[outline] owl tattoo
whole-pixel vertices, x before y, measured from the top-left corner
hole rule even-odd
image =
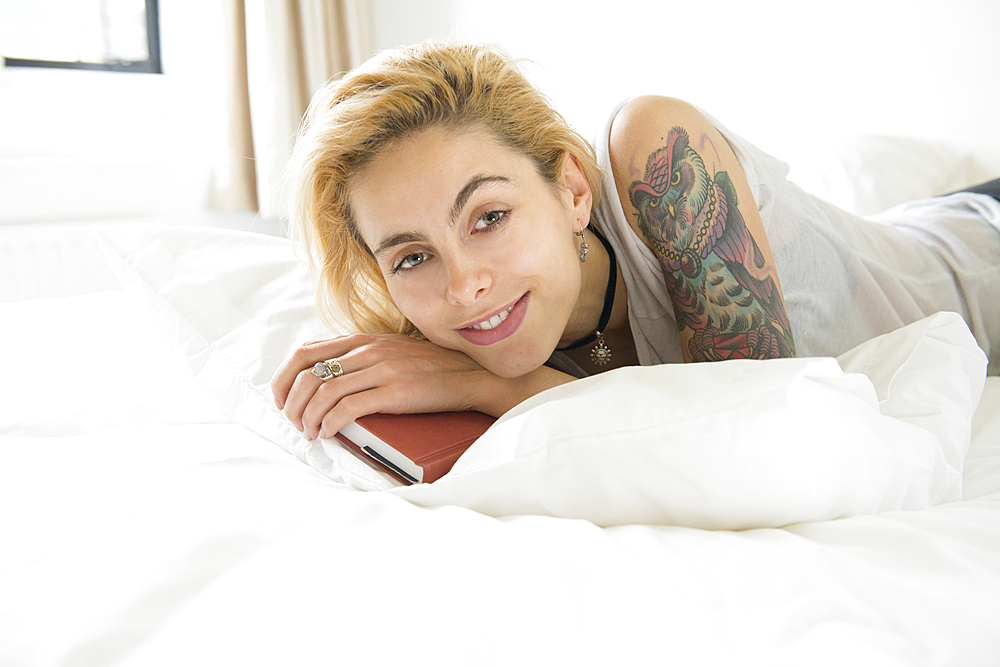
[[[687,344],[694,361],[710,361],[739,358],[761,359],[794,356],[794,345],[786,312],[771,268],[747,229],[739,209],[736,189],[725,171],[709,174],[701,157],[691,146],[687,131],[674,127],[667,136],[666,145],[649,156],[642,181],[631,183],[629,197],[638,214],[638,226],[659,258],[676,314],[679,329],[691,328],[693,335]]]

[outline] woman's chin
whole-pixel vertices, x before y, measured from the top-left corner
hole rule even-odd
[[[507,357],[499,359],[495,358],[483,359],[476,359],[476,361],[488,371],[500,377],[507,378],[516,378],[527,374],[544,365],[548,358],[534,359],[527,356],[522,357]]]

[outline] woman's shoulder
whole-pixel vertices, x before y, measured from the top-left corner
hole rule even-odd
[[[678,98],[659,95],[643,95],[629,99],[620,106],[615,115],[612,125],[612,140],[627,140],[635,134],[660,126],[663,121],[684,122],[708,122],[706,116],[694,105]]]
[[[613,163],[630,158],[635,152],[653,144],[661,145],[666,140],[668,132],[673,128],[683,128],[690,134],[717,131],[710,119],[699,109],[686,101],[671,97],[655,95],[646,95],[630,99],[619,108],[612,121],[609,136],[610,157]]]
[[[710,174],[724,173],[727,180],[731,180],[741,201],[754,201],[744,173],[730,143],[711,118],[694,105],[676,98],[656,95],[646,95],[633,98],[622,105],[613,118],[608,137],[608,155],[615,188],[630,225],[644,240],[648,241],[639,230],[633,192],[634,187],[652,179],[647,185],[657,190],[667,188],[667,182],[659,183],[658,179],[671,179],[685,160],[695,156],[698,164]]]

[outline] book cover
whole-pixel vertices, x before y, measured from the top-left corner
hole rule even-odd
[[[462,454],[495,422],[496,418],[474,411],[413,414],[373,414],[362,417],[336,434],[336,439],[361,458],[405,484],[434,482],[447,473]]]

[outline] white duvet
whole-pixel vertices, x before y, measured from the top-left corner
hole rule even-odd
[[[0,405],[0,665],[344,664],[527,665],[542,664],[995,665],[1000,647],[1000,383],[982,377],[979,358],[956,320],[944,314],[848,358],[746,366],[720,394],[715,414],[694,415],[701,402],[669,387],[713,382],[709,369],[661,383],[663,369],[631,369],[571,385],[542,405],[530,401],[506,417],[439,483],[400,489],[330,444],[304,442],[267,401],[265,380],[287,350],[275,347],[315,337],[308,283],[281,241],[225,232],[149,228],[108,238],[129,291],[0,305]],[[666,388],[651,410],[622,414],[610,397],[631,387]],[[601,401],[612,402],[604,432],[578,428],[580,411],[593,415]]]

